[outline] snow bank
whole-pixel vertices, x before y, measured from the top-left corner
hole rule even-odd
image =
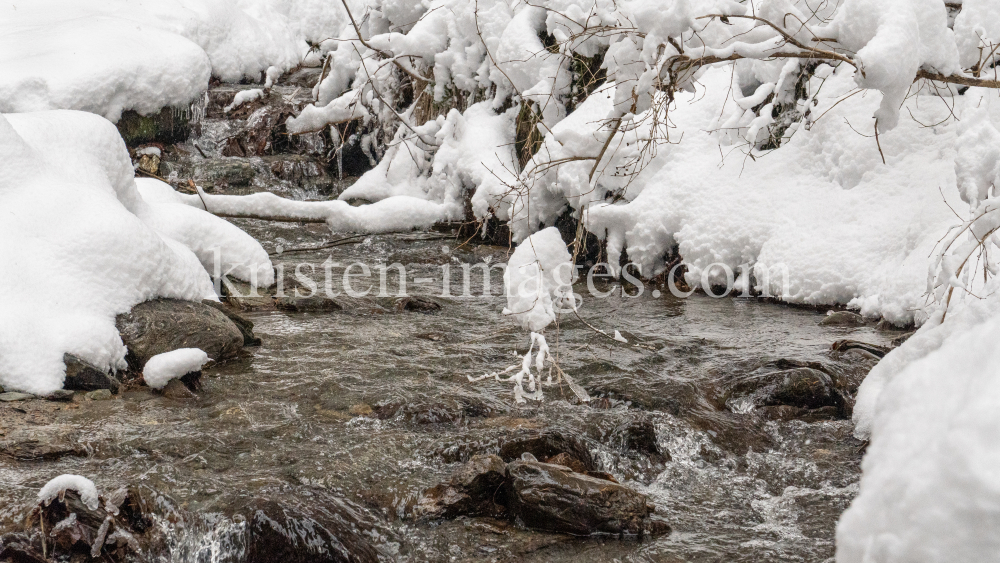
[[[125,350],[115,325],[115,315],[129,310],[134,305],[157,296],[197,301],[216,298],[207,270],[188,244],[199,250],[210,245],[202,237],[218,237],[239,256],[259,256],[264,251],[249,237],[241,239],[203,211],[198,218],[189,213],[169,214],[161,204],[147,204],[136,187],[131,161],[116,128],[103,118],[84,112],[53,111],[0,116],[0,214],[0,261],[6,274],[0,277],[0,292],[10,297],[0,304],[0,382],[5,388],[44,395],[62,387],[65,371],[63,353],[72,353],[104,369],[123,369]],[[185,237],[186,244],[172,237]],[[266,279],[261,269],[257,278]]]
[[[837,563],[860,563],[870,561],[921,563],[961,561],[1000,562],[1000,539],[995,532],[1000,523],[1000,442],[996,430],[1000,425],[1000,379],[996,370],[1000,362],[1000,309],[997,298],[972,304],[937,326],[929,324],[883,360],[865,381],[862,397],[870,398],[874,391],[880,391],[874,414],[867,400],[858,404],[865,414],[860,427],[871,427],[871,441],[865,456],[859,495],[842,517],[837,529]]]
[[[99,506],[98,492],[95,485],[91,480],[79,475],[63,474],[51,480],[42,487],[38,494],[39,503],[47,504],[57,498],[62,499],[68,490],[75,490],[80,496],[81,501],[91,510],[97,510]]]
[[[322,0],[160,0],[152,3],[123,0],[35,0],[28,2],[9,2],[0,6],[0,98],[0,112],[19,112],[52,109],[77,109],[97,113],[115,122],[126,108],[149,114],[166,106],[182,107],[196,99],[206,88],[211,75],[226,81],[236,81],[246,76],[257,80],[272,65],[284,71],[298,64],[309,52],[307,41],[319,42],[338,33],[348,21],[341,3]],[[362,1],[353,1],[348,4],[363,13]]]
[[[195,348],[183,348],[156,355],[149,359],[143,369],[143,379],[150,388],[161,389],[172,379],[179,378],[189,373],[199,371],[208,360],[208,355],[202,350]]]

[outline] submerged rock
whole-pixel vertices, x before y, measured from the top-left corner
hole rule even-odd
[[[339,311],[344,308],[339,302],[331,298],[320,295],[316,295],[308,297],[285,296],[276,298],[274,302],[277,309],[282,311],[295,312],[320,312]]]
[[[616,431],[623,450],[627,453],[632,452],[640,454],[655,462],[664,462],[672,460],[669,451],[659,448],[655,427],[650,420],[632,420],[619,427]]]
[[[653,528],[648,521],[655,509],[647,501],[645,496],[634,490],[615,483],[574,472],[563,466],[532,461],[514,461],[507,466],[507,503],[512,515],[526,526],[533,529],[579,535],[604,534],[642,534],[646,531],[660,533],[664,531],[659,527]]]
[[[87,391],[102,389],[107,389],[114,393],[119,391],[121,384],[117,377],[72,354],[67,353],[62,357],[66,367],[66,377],[64,383],[64,389],[70,390]]]
[[[829,312],[825,318],[818,323],[823,326],[834,326],[857,327],[865,326],[867,323],[864,317],[856,313],[848,311],[837,311],[833,312]]]
[[[247,519],[245,544],[246,554],[241,563],[379,563],[379,553],[363,534],[349,510],[329,511],[330,506],[311,508],[297,507],[270,500],[259,500],[251,505]]]
[[[136,305],[130,312],[117,316],[116,323],[123,341],[129,350],[126,356],[130,369],[139,373],[148,360],[155,355],[183,348],[198,348],[206,352],[211,359],[218,361],[235,357],[243,347],[244,335],[237,326],[222,312],[205,304],[171,299],[157,299]]]
[[[727,393],[726,404],[735,412],[745,412],[754,407],[791,407],[791,409],[769,409],[766,413],[781,413],[777,418],[788,419],[795,413],[804,414],[817,409],[826,409],[820,413],[813,413],[824,419],[829,411],[839,418],[849,418],[853,408],[853,399],[841,389],[829,374],[813,367],[793,367],[795,368],[755,375],[739,380]]]

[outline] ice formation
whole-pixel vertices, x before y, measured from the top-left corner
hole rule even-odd
[[[95,485],[91,480],[79,475],[63,474],[52,479],[41,488],[38,494],[39,503],[47,504],[57,498],[62,499],[68,490],[73,490],[78,493],[82,502],[91,510],[97,510],[99,506],[98,492]]]
[[[179,378],[189,373],[199,371],[208,360],[208,355],[202,350],[195,348],[183,348],[156,355],[149,359],[143,368],[143,379],[150,388],[161,389],[172,379]]]

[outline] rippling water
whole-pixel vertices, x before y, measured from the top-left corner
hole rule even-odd
[[[244,358],[206,370],[203,391],[192,400],[171,400],[142,389],[126,392],[118,400],[61,405],[39,401],[4,405],[3,425],[41,431],[78,431],[90,455],[21,463],[0,457],[0,529],[15,526],[44,482],[61,472],[90,476],[105,491],[124,483],[144,484],[161,493],[177,508],[202,515],[200,522],[173,531],[173,561],[225,560],[227,528],[241,525],[225,516],[242,501],[259,495],[309,501],[330,492],[369,508],[378,517],[373,541],[390,557],[405,561],[823,561],[832,557],[835,521],[856,493],[862,444],[853,438],[849,421],[767,422],[754,412],[734,414],[719,403],[719,387],[776,359],[819,362],[858,379],[872,363],[858,356],[839,357],[828,350],[835,339],[850,337],[882,344],[889,336],[869,328],[849,329],[817,326],[821,313],[743,299],[652,297],[649,287],[641,297],[587,298],[581,313],[590,323],[656,351],[621,345],[598,335],[576,319],[566,318],[548,336],[561,365],[596,398],[593,405],[577,404],[567,388],[546,388],[545,402],[514,405],[511,384],[466,379],[515,364],[528,346],[528,336],[502,315],[502,282],[497,274],[489,297],[438,299],[444,306],[437,314],[399,313],[383,300],[358,300],[342,313],[289,313],[270,311],[247,313],[264,344]],[[494,451],[500,438],[525,429],[557,428],[582,434],[601,465],[620,480],[650,495],[675,531],[655,541],[582,539],[520,531],[496,521],[469,519],[427,524],[401,518],[422,490],[441,481],[473,452]],[[440,277],[440,264],[452,262],[455,282],[462,280],[456,265],[489,256],[504,261],[506,248],[459,246],[460,241],[427,235],[379,236],[330,251],[288,254],[280,261],[365,260],[424,264],[410,269],[411,277]],[[616,427],[641,415],[654,421],[660,447],[669,450],[673,460],[656,467],[644,458],[624,456],[612,438]],[[330,237],[318,229],[264,225],[249,221],[241,223],[270,248],[314,244]],[[439,279],[409,286],[410,294],[440,294]],[[377,413],[399,412],[383,420]]]

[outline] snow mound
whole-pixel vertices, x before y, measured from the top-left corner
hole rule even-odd
[[[143,369],[143,378],[148,386],[155,389],[161,389],[172,379],[179,378],[189,373],[199,371],[209,358],[205,352],[196,348],[183,348],[156,355],[149,359]]]
[[[159,0],[153,3],[122,0],[44,0],[0,5],[0,106],[0,112],[19,112],[52,109],[77,109],[92,112],[116,122],[123,110],[132,109],[146,115],[167,106],[182,107],[194,101],[207,87],[209,78],[213,75],[225,81],[237,81],[244,77],[259,79],[266,70],[270,78],[299,64],[310,52],[309,40],[315,43],[338,34],[348,21],[342,3],[322,0],[242,0],[236,3],[217,0]],[[360,13],[364,2],[351,0],[352,9]]]
[[[566,245],[555,227],[549,227],[530,236],[519,244],[510,258],[504,276],[507,299],[507,305],[502,314],[512,316],[524,329],[534,332],[539,332],[556,319],[556,313],[565,308],[572,309],[575,304],[572,288],[572,283],[575,272]]]
[[[170,217],[177,204],[148,204],[137,189],[131,161],[119,134],[110,122],[93,114],[68,111],[0,115],[0,211],[0,261],[8,274],[0,277],[0,292],[10,297],[0,304],[0,384],[9,389],[44,395],[62,387],[65,374],[64,353],[71,353],[107,370],[124,369],[126,350],[115,326],[115,316],[144,301],[159,297],[196,301],[217,299],[208,271],[191,247],[201,251],[212,244],[203,237],[220,237],[223,250],[221,264],[228,264],[225,252],[233,251],[237,257],[258,256],[264,251],[250,237],[242,238],[203,211],[197,218],[185,209]],[[256,270],[260,282],[267,282],[273,274],[268,263]]]
[[[39,503],[47,504],[57,498],[62,499],[68,490],[73,490],[77,492],[85,506],[91,510],[97,510],[99,506],[98,492],[95,485],[91,480],[79,475],[63,474],[51,480],[42,487],[38,494]]]

